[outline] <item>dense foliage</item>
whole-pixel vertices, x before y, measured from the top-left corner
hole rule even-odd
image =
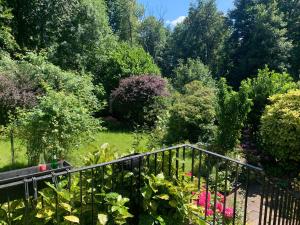
[[[271,71],[267,66],[266,68],[258,71],[258,75],[252,79],[248,79],[242,82],[242,87],[246,89],[248,93],[250,99],[252,99],[253,103],[251,110],[248,116],[248,122],[252,127],[254,131],[257,131],[258,127],[260,123],[260,119],[265,107],[269,102],[268,98],[272,95],[282,93],[286,93],[288,90],[296,88],[296,83],[294,83],[292,78],[289,74],[285,73],[276,73],[275,71]]]
[[[59,92],[48,90],[45,96],[40,98],[40,103],[35,107],[29,110],[19,112],[18,122],[19,137],[25,141],[30,164],[35,165],[38,161],[40,154],[44,153],[47,161],[50,161],[54,155],[60,158],[66,157],[67,153],[80,145],[82,138],[86,138],[98,128],[100,128],[98,121],[91,116],[91,112],[85,103],[79,99],[73,94],[61,91]]]
[[[178,65],[174,70],[174,74],[172,78],[172,81],[173,85],[177,90],[181,91],[183,90],[185,85],[195,80],[202,81],[204,85],[210,86],[214,86],[215,85],[215,81],[213,80],[212,75],[208,67],[203,64],[199,59],[193,60],[195,59],[187,59],[187,62],[185,63],[181,60]]]
[[[300,115],[299,111],[300,105],[300,89],[295,91],[291,91],[285,94],[281,94],[275,95],[270,98],[271,104],[267,106],[261,120],[261,125],[260,132],[263,146],[265,151],[275,158],[277,162],[283,166],[284,171],[291,171],[295,173],[294,169],[299,168],[300,160],[300,141],[299,137],[300,133]]]
[[[152,74],[156,74],[156,75],[160,74],[160,70],[154,62],[151,56],[140,47],[132,47],[126,43],[121,43],[111,54],[108,59],[104,66],[103,70],[98,74],[96,74],[95,79],[97,81],[103,83],[103,84],[108,95],[113,89],[117,88],[121,79],[128,77],[132,75]]]
[[[164,97],[168,95],[167,85],[166,81],[162,78],[158,76],[145,75],[143,76],[139,76],[131,77],[121,80],[120,84],[118,88],[112,92],[110,99],[111,110],[115,116],[124,120],[128,120],[128,122],[135,123],[142,125],[147,122],[153,123],[153,118],[146,118],[147,114],[152,108],[156,98],[160,97]]]
[[[194,81],[184,86],[183,94],[179,94],[175,97],[174,102],[169,111],[170,115],[168,120],[167,129],[166,141],[170,143],[180,142],[188,140],[193,143],[200,141],[203,142],[208,142],[214,140],[215,125],[214,127],[215,117],[215,104],[216,100],[215,95],[215,90],[209,87],[207,87],[200,81]]]
[[[241,136],[241,132],[248,115],[252,103],[248,96],[247,90],[243,87],[237,92],[233,91],[231,87],[226,84],[226,81],[223,77],[218,84],[218,92],[217,117],[218,125],[217,140],[217,144],[223,152],[227,152],[234,149],[239,142]]]

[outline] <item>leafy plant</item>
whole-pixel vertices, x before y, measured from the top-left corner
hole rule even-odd
[[[267,106],[261,120],[261,126],[260,131],[263,148],[266,153],[271,155],[276,161],[281,166],[282,170],[287,172],[291,175],[298,175],[297,172],[299,167],[300,159],[300,141],[299,137],[300,133],[300,114],[299,110],[300,106],[300,90],[295,90],[289,92],[285,94],[280,94],[270,97],[271,104]]]
[[[120,84],[118,88],[112,92],[110,99],[110,103],[113,114],[120,118],[137,124],[142,125],[147,122],[151,124],[155,118],[147,118],[148,121],[146,121],[147,113],[151,108],[152,105],[155,101],[155,97],[164,97],[168,95],[167,85],[166,81],[162,78],[158,76],[145,75],[143,76],[135,76],[131,77],[121,80]]]
[[[120,194],[116,193],[107,193],[109,194],[105,194],[104,201],[107,208],[106,207],[107,210],[103,213],[99,213],[98,216],[98,224],[101,225],[118,225],[127,224],[127,219],[132,217],[134,216],[128,212],[129,208],[124,205],[130,200],[127,198],[123,198]]]
[[[241,135],[241,131],[243,127],[250,109],[252,102],[249,98],[247,91],[244,87],[240,88],[239,92],[233,91],[231,87],[226,84],[225,78],[221,78],[218,85],[218,89],[217,120],[218,125],[217,140],[217,144],[219,148],[221,148],[222,152],[227,152],[234,149],[239,142]]]
[[[167,134],[165,138],[167,143],[175,143],[182,142],[187,140],[193,143],[200,141],[203,142],[209,142],[214,139],[215,129],[214,122],[215,124],[215,117],[216,113],[215,108],[216,98],[214,89],[206,86],[200,81],[193,81],[185,86],[183,94],[179,94],[174,96],[174,101],[173,105],[169,108],[169,114],[170,114],[167,126]]]
[[[27,153],[31,164],[36,164],[40,154],[45,151],[47,160],[52,159],[53,155],[57,155],[57,157],[62,158],[66,157],[68,152],[77,147],[79,143],[91,135],[97,129],[101,128],[99,122],[91,116],[91,113],[84,103],[72,94],[68,94],[64,92],[57,92],[49,90],[46,96],[41,97],[39,105],[27,111],[23,110],[19,112],[18,120],[19,126],[18,130],[19,136],[27,144]]]

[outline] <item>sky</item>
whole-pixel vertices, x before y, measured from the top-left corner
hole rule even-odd
[[[144,5],[146,11],[146,15],[154,15],[159,18],[165,20],[167,25],[175,26],[176,24],[177,23],[183,21],[184,18],[188,13],[189,4],[193,2],[193,0],[137,0]],[[219,9],[226,13],[227,11],[233,7],[233,0],[217,0],[217,4]]]

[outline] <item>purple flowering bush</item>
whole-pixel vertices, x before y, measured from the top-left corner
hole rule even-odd
[[[166,80],[158,76],[148,75],[143,75],[141,76],[134,76],[121,80],[118,88],[113,91],[110,97],[110,107],[113,115],[120,119],[124,120],[131,123],[141,124],[146,123],[153,123],[154,117],[149,118],[149,112],[153,111],[155,101],[159,98],[168,96],[167,84]]]

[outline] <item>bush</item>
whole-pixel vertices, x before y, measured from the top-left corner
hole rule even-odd
[[[156,64],[155,64],[151,55],[144,51],[144,49],[140,47],[133,47],[126,43],[121,43],[116,49],[116,50],[111,53],[107,62],[99,73],[97,73],[95,79],[97,83],[102,82],[108,95],[113,90],[118,87],[119,83],[121,79],[126,78],[132,75],[153,74],[160,74],[160,71]]]
[[[36,105],[37,101],[34,91],[29,83],[25,83],[15,82],[7,76],[3,75],[0,74],[0,124],[2,125],[6,125],[9,121],[9,114],[14,115],[17,107],[24,108],[28,108],[33,106]]]
[[[265,108],[265,107],[269,102],[268,98],[272,95],[276,94],[285,93],[289,90],[296,87],[296,83],[293,82],[293,78],[287,73],[277,73],[272,71],[267,67],[266,68],[258,71],[257,77],[243,81],[242,84],[243,88],[247,89],[248,95],[249,93],[249,98],[253,100],[253,105],[250,112],[248,116],[248,120],[249,124],[253,127],[254,131],[257,131],[260,123],[260,119]]]
[[[281,94],[275,95],[270,98],[271,105],[267,106],[265,111],[261,119],[261,125],[260,129],[261,139],[264,151],[269,154],[276,159],[277,163],[280,163],[286,170],[298,168],[299,171],[300,157],[300,90],[295,90],[289,92],[285,94]],[[297,168],[292,166],[297,165]]]
[[[222,150],[223,153],[230,150],[233,150],[239,142],[241,135],[241,131],[243,127],[248,114],[252,103],[248,96],[246,89],[242,87],[238,92],[233,91],[231,87],[226,84],[226,80],[223,78],[219,81],[218,88],[218,94],[217,117],[218,124],[217,143],[218,147]]]
[[[41,153],[44,153],[48,162],[55,155],[60,158],[66,157],[67,153],[77,147],[81,142],[83,140],[93,133],[96,129],[100,128],[98,121],[91,116],[91,113],[84,103],[73,94],[68,94],[64,92],[57,92],[49,90],[47,94],[40,98],[40,103],[35,107],[29,111],[25,110],[21,111],[18,117],[18,132],[19,136],[26,144],[30,164],[36,164]]]
[[[0,77],[1,81],[0,86],[0,102],[2,103],[0,107],[1,112],[0,123],[6,124],[9,111],[14,114],[16,107],[25,108],[31,107],[37,104],[37,97],[45,95],[47,87],[55,91],[62,91],[73,94],[89,108],[91,112],[95,111],[101,107],[97,99],[96,94],[101,98],[100,88],[95,87],[92,82],[92,78],[90,75],[73,73],[64,71],[58,67],[50,63],[47,63],[43,57],[32,54],[28,54],[24,59],[19,61],[13,60],[9,57],[4,55],[0,58]]]
[[[214,137],[215,126],[214,125],[216,112],[215,111],[215,93],[213,88],[207,87],[200,81],[194,81],[189,84],[185,85],[183,94],[178,94],[175,98],[174,102],[170,109],[170,115],[168,123],[168,129],[166,137],[168,143],[171,144],[185,141],[187,140],[193,143],[200,141],[205,142],[210,142]]]
[[[114,115],[119,118],[128,121],[132,123],[136,123],[142,125],[146,122],[153,123],[153,118],[146,118],[148,113],[153,107],[156,98],[163,97],[168,95],[167,86],[167,82],[162,78],[158,76],[145,75],[141,76],[134,76],[121,80],[120,84],[118,88],[112,92],[110,99],[110,103],[111,109]]]
[[[172,82],[175,88],[179,91],[183,91],[185,85],[195,80],[197,80],[202,81],[205,85],[214,87],[215,86],[215,82],[208,67],[203,64],[199,59],[188,59],[186,63],[184,63],[181,59],[178,66],[174,70],[174,76],[172,80]]]

